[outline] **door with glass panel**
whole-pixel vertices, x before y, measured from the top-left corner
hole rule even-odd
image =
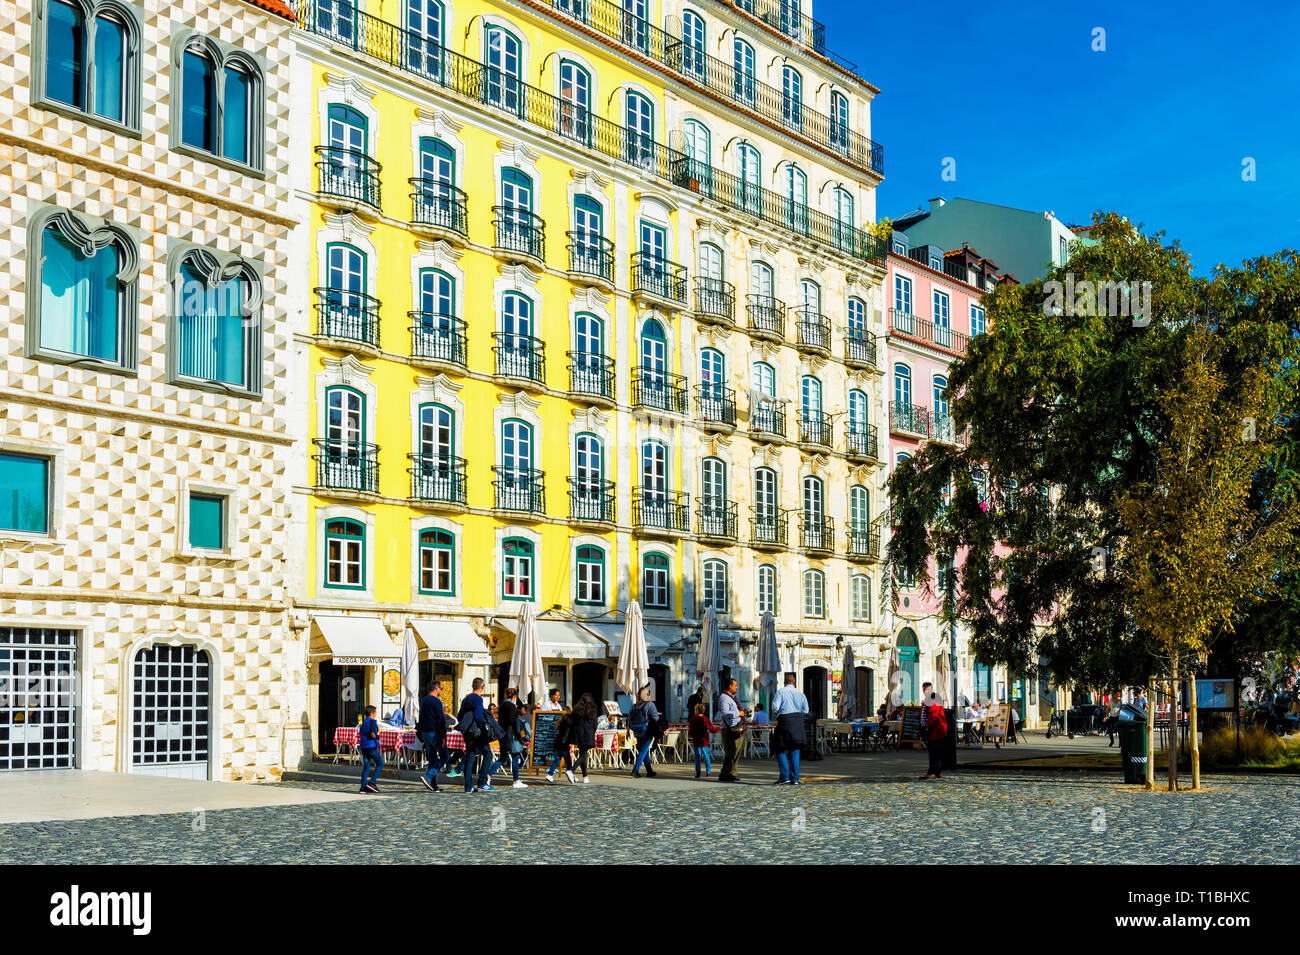
[[[579,195],[574,199],[574,251],[577,257],[577,265],[587,274],[600,275],[612,280],[612,264],[609,260],[611,254],[603,245],[603,211],[600,203],[588,196]]]
[[[734,81],[733,94],[738,101],[749,106],[754,105],[756,90],[755,67],[755,56],[753,47],[737,37],[733,42],[733,69]]]
[[[654,119],[653,106],[647,98],[635,93],[628,93],[626,97],[625,118],[625,127],[627,139],[627,160],[648,169],[652,165],[654,154]]]
[[[564,136],[584,143],[588,142],[590,131],[590,76],[580,65],[568,60],[562,60],[560,70],[560,133]]]
[[[824,443],[822,413],[822,387],[819,380],[811,376],[804,376],[801,382],[800,402],[801,418],[801,439],[815,443]]]
[[[463,211],[455,199],[455,157],[451,147],[439,140],[424,136],[420,141],[419,167],[416,197],[422,207],[419,213],[421,221],[426,221],[464,232]]]
[[[751,145],[742,143],[738,148],[738,183],[740,204],[745,210],[755,213],[761,213],[763,204],[761,178],[761,160],[758,151]]]
[[[642,511],[641,522],[650,526],[663,528],[668,526],[667,471],[667,446],[660,442],[648,441],[642,444],[640,506]]]
[[[575,345],[572,361],[574,377],[574,390],[584,394],[601,395],[612,398],[612,383],[605,380],[606,375],[603,358],[603,322],[597,317],[588,313],[578,313],[575,322]]]
[[[454,296],[454,284],[451,277],[440,271],[426,268],[420,272],[418,309],[415,326],[419,356],[463,363],[462,345],[457,336]]]
[[[458,501],[463,499],[456,467],[454,413],[443,405],[425,404],[419,410],[419,432],[415,473],[418,481],[418,497],[425,500]]]
[[[731,318],[731,303],[724,281],[722,252],[718,247],[710,243],[700,243],[697,260],[698,272],[697,278],[698,310],[709,315]]]
[[[702,534],[706,536],[726,536],[730,533],[727,524],[727,505],[726,467],[724,462],[716,458],[705,458],[701,465],[701,482],[699,515]]]
[[[365,451],[365,424],[364,397],[352,388],[331,388],[326,395],[326,408],[325,486],[362,491],[370,489],[366,486]]]
[[[863,442],[864,446],[868,427],[868,408],[866,392],[856,389],[849,391],[848,414],[848,428],[851,434],[858,436],[857,440]]]
[[[371,338],[366,305],[367,276],[364,256],[359,250],[347,245],[333,244],[327,247],[326,292],[326,308],[322,317],[323,327],[318,330],[322,335],[368,342]]]
[[[501,27],[489,26],[486,30],[486,63],[484,93],[487,103],[515,114],[522,113],[523,102],[521,82],[521,46],[519,40]]]
[[[725,405],[725,359],[721,351],[707,347],[701,351],[700,366],[699,407],[701,418],[708,421],[725,421],[727,417]]]
[[[687,120],[684,125],[684,150],[686,158],[685,185],[688,189],[707,195],[711,195],[712,186],[711,173],[711,140],[709,130],[697,120]]]
[[[502,172],[500,231],[498,241],[506,244],[512,249],[532,253],[536,252],[532,211],[533,205],[533,183],[531,177],[515,169],[506,169]]]
[[[688,75],[702,80],[706,76],[705,65],[705,25],[703,20],[696,12],[687,10],[682,14],[682,71]]]
[[[132,737],[131,773],[138,775],[150,775],[189,779],[209,779],[212,717],[211,694],[211,662],[207,653],[191,645],[157,645],[140,649],[133,662],[131,715]]]
[[[804,544],[808,547],[819,548],[829,545],[829,541],[825,540],[824,521],[824,488],[821,480],[811,476],[803,479],[803,498]]]
[[[759,542],[778,543],[778,523],[779,515],[777,481],[776,472],[770,468],[757,468],[754,477],[754,539]]]
[[[521,421],[507,420],[502,427],[502,444],[501,471],[498,477],[498,505],[513,510],[534,510],[532,503],[532,488],[533,436],[531,427]]]
[[[933,294],[933,326],[935,343],[945,347],[952,347],[952,338],[950,308],[950,299],[949,294],[935,290]]]
[[[638,286],[663,297],[669,297],[666,254],[667,233],[663,227],[644,222],[640,225],[640,252],[637,281]]]
[[[535,352],[534,347],[532,301],[521,295],[507,292],[503,297],[502,332],[499,354],[499,373],[532,379],[536,378]]]
[[[406,0],[407,67],[412,71],[439,79],[442,75],[443,7],[437,0]]]
[[[655,407],[663,407],[666,399],[667,377],[667,343],[663,329],[658,321],[652,319],[646,323],[642,335],[639,386],[645,394],[643,400]]]
[[[751,385],[753,392],[751,399],[751,425],[754,430],[772,434],[783,434],[784,430],[780,404],[776,400],[775,368],[766,362],[755,362],[752,368]]]
[[[647,11],[646,0],[623,0],[621,13],[623,42],[640,50],[645,50],[648,45],[649,28],[647,20]]]
[[[786,177],[787,209],[786,221],[789,228],[806,233],[808,228],[808,198],[806,174],[791,162],[786,166]]]
[[[612,520],[612,514],[606,514],[603,504],[603,446],[598,438],[590,434],[579,434],[576,440],[573,486],[573,517],[584,520]]]
[[[364,116],[356,110],[346,106],[336,104],[329,106],[327,126],[327,142],[330,150],[324,189],[331,194],[364,201],[374,200],[368,187],[367,166],[367,123]]]

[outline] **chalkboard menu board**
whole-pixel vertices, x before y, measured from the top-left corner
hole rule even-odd
[[[921,719],[922,707],[903,707],[900,719],[899,744],[905,744],[921,741]]]
[[[532,714],[531,735],[528,764],[530,773],[540,769],[548,768],[553,757],[557,728],[564,715],[561,711],[536,711]]]

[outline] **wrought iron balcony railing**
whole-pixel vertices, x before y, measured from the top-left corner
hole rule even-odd
[[[494,332],[492,336],[495,343],[493,347],[496,360],[496,374],[544,383],[545,377],[544,342],[540,339],[516,333],[502,332]]]
[[[603,355],[585,352],[575,352],[571,351],[567,353],[569,360],[570,384],[570,393],[598,397],[610,400],[614,399],[615,364],[613,359]]]
[[[465,368],[467,362],[466,322],[454,316],[424,311],[414,311],[408,313],[412,338],[411,353],[413,359],[448,362]]]
[[[845,361],[849,364],[869,367],[873,368],[877,367],[877,342],[876,337],[870,333],[859,330],[850,330],[845,336]]]
[[[650,488],[634,487],[632,499],[633,523],[635,527],[686,533],[690,531],[689,496],[683,493]]]
[[[545,513],[544,472],[536,469],[512,467],[493,466],[494,507],[499,510],[503,510],[541,515]]]
[[[697,515],[697,535],[702,537],[735,541],[737,537],[737,504],[724,498],[703,496],[698,500]]]
[[[650,369],[638,367],[633,369],[631,384],[631,399],[634,406],[648,407],[662,411],[683,414],[687,412],[687,392],[686,379],[678,375],[672,375]]]
[[[466,505],[466,462],[463,458],[433,454],[414,454],[408,454],[411,487],[410,496],[415,501]]]
[[[805,410],[801,410],[798,418],[799,430],[799,443],[819,446],[829,450],[833,445],[831,416],[827,413]]]
[[[316,488],[350,491],[374,494],[378,492],[378,445],[355,443],[326,439],[314,439],[316,452],[313,456],[316,472]]]
[[[879,444],[876,426],[871,424],[850,423],[846,431],[846,453],[851,458],[879,459]]]
[[[783,302],[770,296],[751,294],[747,296],[748,330],[761,336],[769,336],[777,338],[784,338],[785,332],[786,307]]]
[[[566,479],[569,485],[570,520],[603,523],[615,523],[615,485],[613,481],[595,481],[570,477]]]
[[[380,301],[363,293],[333,288],[316,288],[317,334],[327,337],[358,342],[375,347],[379,345],[379,317]]]
[[[632,253],[632,291],[650,294],[674,302],[684,305],[687,299],[687,271],[685,267],[658,256],[643,252]]]
[[[751,404],[750,417],[750,430],[753,435],[768,436],[784,439],[786,435],[786,417],[784,403],[772,399],[767,401],[761,401]]]
[[[735,427],[736,413],[734,390],[718,384],[709,384],[696,385],[698,418],[701,423],[729,427]]]
[[[315,150],[318,159],[316,163],[320,194],[366,204],[376,210],[380,209],[380,175],[382,167],[375,159],[358,150],[329,146],[317,146]]]
[[[494,206],[495,249],[539,259],[544,259],[544,223],[540,216],[527,210],[508,206]]]
[[[610,284],[614,283],[614,244],[608,238],[588,232],[567,232],[569,259],[569,271],[577,274],[595,277]]]
[[[881,539],[879,531],[873,524],[850,524],[847,536],[847,555],[851,558],[874,560],[880,560],[880,551]]]
[[[695,312],[700,319],[730,325],[734,323],[734,285],[719,279],[698,277],[695,280]]]
[[[917,317],[909,311],[896,308],[890,308],[890,325],[893,330],[915,336]]]
[[[904,402],[892,401],[889,406],[891,431],[897,431],[922,436],[930,436],[930,422],[928,408]]]
[[[756,510],[751,520],[751,544],[760,547],[785,547],[788,542],[788,520],[777,511],[768,511]]]
[[[946,325],[937,324],[927,320],[917,319],[915,335],[938,346],[965,355],[969,342],[969,336]]]
[[[468,232],[467,197],[465,192],[441,180],[422,178],[412,178],[408,180],[412,188],[412,220],[414,224],[438,227],[466,237]]]
[[[796,342],[799,347],[829,353],[831,342],[831,326],[826,317],[807,306],[795,308],[797,336]]]
[[[806,513],[801,517],[800,528],[801,546],[810,551],[828,553],[833,551],[834,528],[832,519],[819,515]]]

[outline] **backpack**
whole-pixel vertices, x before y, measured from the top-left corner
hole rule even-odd
[[[475,719],[472,711],[464,710],[457,717],[457,727],[465,741],[467,749],[474,749],[482,731],[481,728]]]
[[[503,739],[505,732],[498,722],[489,712],[485,710],[483,728],[485,742],[499,741]]]
[[[632,709],[629,715],[629,728],[635,735],[640,736],[644,735],[649,729],[648,703],[637,703]]]

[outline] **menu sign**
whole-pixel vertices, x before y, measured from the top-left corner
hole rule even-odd
[[[921,738],[921,717],[922,707],[903,707],[900,719],[899,738],[900,744],[919,742]]]
[[[558,726],[564,715],[562,711],[536,711],[532,714],[531,739],[529,744],[528,765],[530,773],[549,767],[550,762],[553,757]]]
[[[1001,704],[994,706],[990,706],[988,713],[984,720],[984,735],[986,740],[993,741],[1002,741],[1007,737],[1010,720],[1010,712],[1011,708],[1009,704]]]

